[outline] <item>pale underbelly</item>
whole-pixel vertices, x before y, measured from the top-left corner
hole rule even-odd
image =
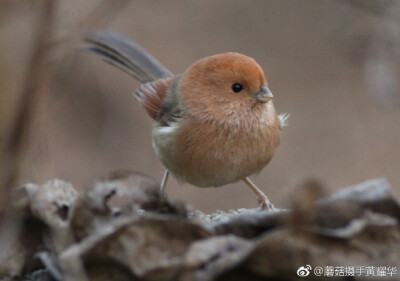
[[[156,122],[153,126],[153,146],[155,151],[163,165],[181,182],[186,182],[201,187],[217,187],[241,180],[248,176],[260,172],[269,162],[279,141],[279,135],[273,140],[267,135],[247,134],[247,136],[242,135],[233,137],[221,135],[211,138],[201,135],[197,137],[195,146],[189,142],[187,146],[183,147],[177,147],[175,140],[176,129],[169,127],[161,127]]]

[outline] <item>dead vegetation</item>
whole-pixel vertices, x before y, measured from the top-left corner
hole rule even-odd
[[[171,201],[158,191],[159,184],[148,176],[137,172],[119,171],[96,180],[84,191],[80,193],[69,183],[59,180],[52,180],[41,185],[27,184],[15,191],[11,215],[7,220],[11,234],[1,236],[0,280],[80,280],[122,280],[296,280],[296,273],[300,266],[309,265],[321,267],[366,265],[371,266],[400,267],[400,205],[392,196],[388,183],[383,179],[372,180],[343,190],[329,197],[313,201],[316,187],[306,188],[293,210],[261,211],[257,209],[243,209],[227,212],[220,211],[209,215],[191,210],[184,203]],[[396,273],[384,280],[399,280]],[[366,276],[356,276],[351,280],[365,280]],[[329,280],[349,280],[337,276]],[[308,279],[319,279],[311,274]]]

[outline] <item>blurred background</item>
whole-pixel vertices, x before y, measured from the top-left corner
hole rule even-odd
[[[32,1],[0,0],[0,140],[3,162],[3,186],[34,182],[40,183],[55,177],[70,181],[77,188],[87,185],[93,178],[119,168],[141,171],[160,181],[164,170],[153,151],[151,141],[151,120],[131,95],[139,85],[132,77],[88,54],[76,49],[84,44],[82,38],[88,30],[109,29],[135,39],[174,73],[180,73],[198,59],[214,54],[230,51],[240,52],[256,59],[266,73],[278,112],[290,112],[289,126],[283,131],[281,144],[271,162],[254,180],[277,207],[288,207],[300,184],[310,178],[317,178],[331,191],[377,177],[385,176],[392,185],[395,194],[400,195],[400,1],[324,0],[238,1],[110,1],[80,0],[58,1],[50,0]],[[179,184],[172,177],[166,191],[171,198],[183,200],[203,211],[223,210],[257,206],[257,198],[242,182],[215,189],[202,189],[186,184]]]

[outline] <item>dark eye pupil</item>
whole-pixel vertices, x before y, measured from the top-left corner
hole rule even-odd
[[[240,92],[243,88],[243,87],[242,85],[238,83],[234,83],[232,86],[232,90],[236,93]]]

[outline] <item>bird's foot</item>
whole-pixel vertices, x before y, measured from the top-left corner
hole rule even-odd
[[[276,209],[274,205],[267,199],[269,198],[259,198],[258,202],[259,204],[259,208],[262,210],[274,210]]]

